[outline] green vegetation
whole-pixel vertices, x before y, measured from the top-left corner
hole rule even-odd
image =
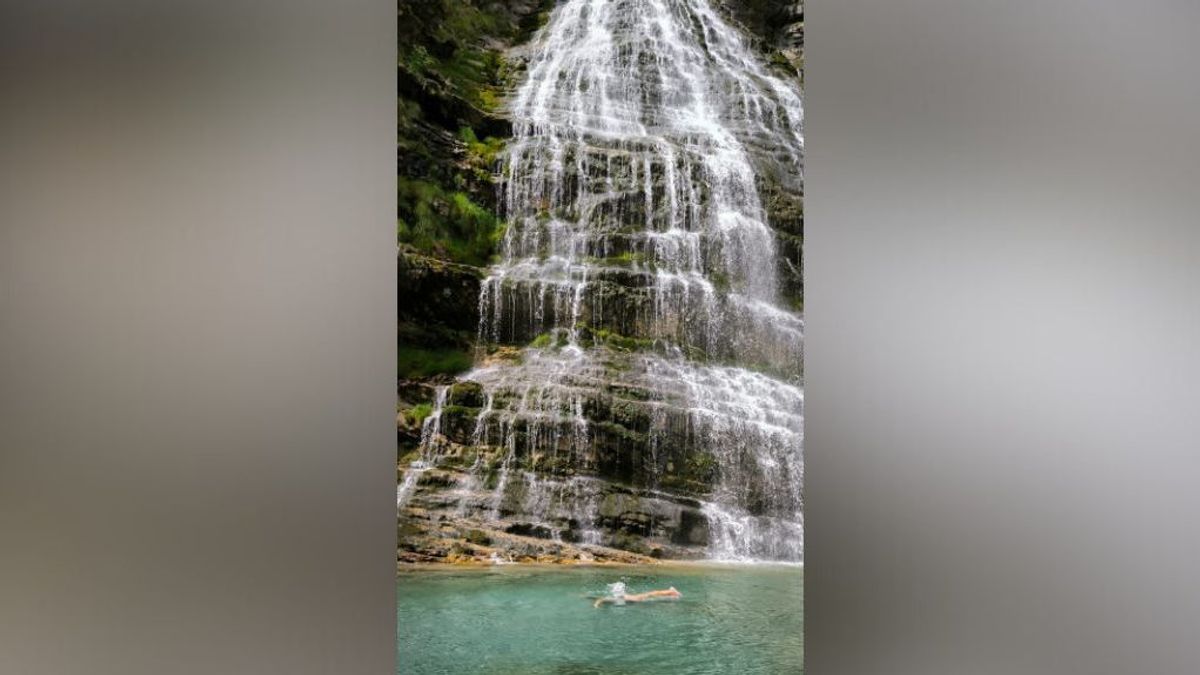
[[[697,453],[688,459],[688,468],[694,478],[702,483],[710,481],[718,465],[716,458],[711,453]]]
[[[591,328],[587,331],[595,345],[602,344],[619,351],[631,352],[652,349],[654,341],[650,339],[624,336],[604,328]]]
[[[606,389],[616,397],[638,401],[648,401],[655,398],[649,389],[617,382],[611,382],[606,385]]]
[[[596,265],[613,267],[618,266],[624,266],[645,265],[647,262],[647,257],[644,252],[626,251],[613,256],[603,258],[595,257],[586,257],[583,261]]]
[[[505,226],[490,210],[476,203],[465,191],[448,191],[433,182],[401,176],[398,180],[398,210],[397,233],[398,243],[409,244],[418,250],[441,258],[478,266],[487,265],[497,244],[503,237]]]
[[[459,349],[430,349],[401,345],[398,350],[398,377],[405,379],[423,378],[441,374],[457,374],[470,368],[472,364],[472,356],[469,352]]]
[[[472,179],[479,184],[490,184],[495,182],[495,173],[499,167],[499,158],[505,144],[505,139],[489,136],[480,141],[473,129],[467,125],[459,130],[459,138],[465,145],[466,170]]]
[[[495,215],[495,174],[509,124],[496,114],[510,74],[500,48],[525,30],[507,4],[474,0],[425,0],[400,3],[398,22],[399,43],[398,58],[400,93],[398,104],[398,186],[397,243],[437,258],[478,266],[489,264],[506,227]]]
[[[473,406],[455,405],[447,405],[443,407],[443,413],[447,418],[456,417],[463,417],[473,419],[479,414],[479,409]]]
[[[427,76],[434,72],[438,63],[436,59],[431,56],[423,45],[418,44],[406,51],[401,44],[400,57],[400,66],[412,73],[419,76]]]
[[[531,347],[542,349],[553,347],[560,348],[565,346],[569,343],[568,335],[564,330],[539,334],[530,344]]]
[[[416,426],[421,425],[428,416],[432,414],[433,406],[429,403],[421,403],[406,411],[405,416],[410,423]]]
[[[401,16],[401,39],[399,43],[399,65],[413,75],[424,80],[433,80],[445,85],[456,95],[483,110],[490,111],[496,107],[502,60],[498,52],[483,45],[483,37],[510,34],[514,29],[506,24],[499,15],[463,0],[424,0],[414,6],[401,8],[412,12],[413,16]],[[424,28],[420,35],[406,36],[405,31],[419,31]],[[403,37],[415,37],[419,39],[409,41]],[[406,17],[412,23],[403,23]]]

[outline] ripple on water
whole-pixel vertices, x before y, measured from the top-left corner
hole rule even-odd
[[[398,579],[398,673],[417,675],[466,672],[539,674],[581,672],[722,675],[730,673],[775,675],[802,672],[803,652],[802,567],[766,565],[564,567],[528,567],[458,571],[427,569],[403,572]],[[683,595],[680,600],[593,608],[589,595],[603,592],[614,582],[625,582],[630,593],[675,586]]]

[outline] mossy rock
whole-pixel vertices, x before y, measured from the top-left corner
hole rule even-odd
[[[480,383],[471,381],[461,381],[454,384],[451,388],[448,395],[447,400],[449,404],[457,406],[479,408],[484,405],[485,399],[482,385]]]

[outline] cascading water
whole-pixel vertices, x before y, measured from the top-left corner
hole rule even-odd
[[[417,488],[417,482],[422,474],[436,464],[436,454],[442,440],[441,429],[441,422],[449,387],[441,386],[436,389],[435,400],[431,414],[423,421],[421,437],[421,457],[410,464],[403,481],[399,485],[397,491],[397,504],[398,508],[405,505]]]
[[[482,398],[463,443],[477,448],[462,481],[458,505],[494,525],[522,521],[557,539],[620,547],[629,533],[702,548],[710,559],[800,560],[802,556],[802,319],[778,304],[776,244],[756,182],[766,177],[798,193],[802,183],[801,99],[793,84],[768,72],[736,31],[704,0],[565,0],[533,43],[526,76],[511,102],[514,136],[506,152],[502,177],[504,215],[508,222],[501,261],[481,286],[479,344],[525,346],[515,359],[488,359],[462,379],[477,384]],[[447,398],[440,392],[433,418],[439,426]],[[427,436],[422,448],[442,442]]]

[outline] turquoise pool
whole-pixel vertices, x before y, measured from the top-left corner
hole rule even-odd
[[[524,675],[636,674],[641,675],[783,675],[803,672],[803,572],[799,566],[665,565],[659,566],[587,567],[500,566],[482,569],[424,568],[402,571],[397,578],[398,632],[397,674],[430,675],[474,673]],[[624,581],[630,593],[675,586],[683,595],[680,600],[594,608],[587,595],[604,593],[608,584]]]

